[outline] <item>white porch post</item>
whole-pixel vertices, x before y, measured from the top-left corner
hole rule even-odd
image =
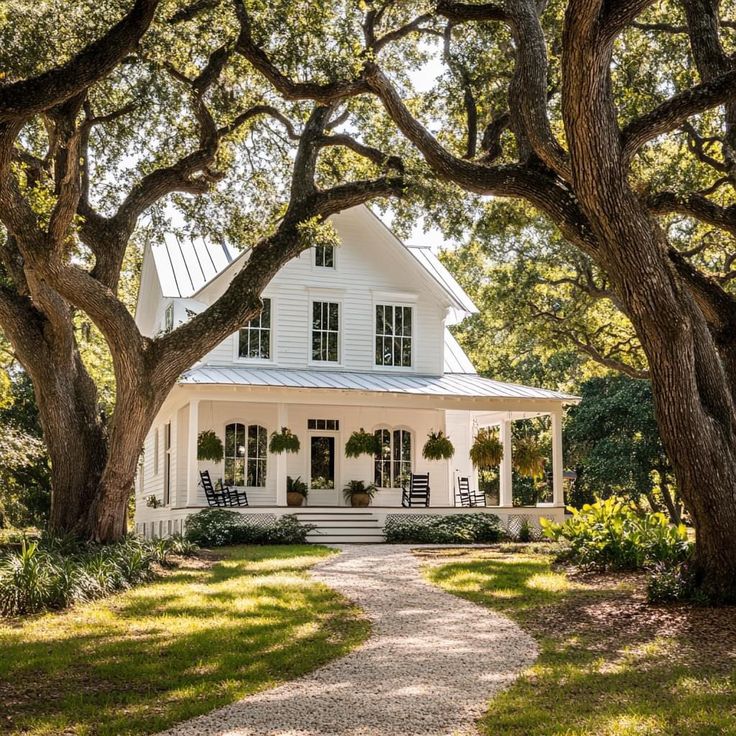
[[[286,507],[287,460],[287,454],[282,452],[276,455],[276,470],[275,474],[276,488],[276,507]],[[288,410],[287,405],[280,402],[277,406],[277,424],[276,431],[278,431],[283,427],[288,426]]]
[[[553,503],[554,506],[564,506],[563,469],[562,425],[562,410],[555,410],[551,414],[552,448],[552,469]]]
[[[512,481],[512,419],[501,420],[500,427],[500,439],[503,449],[503,455],[500,466],[500,488],[499,505],[502,507],[511,507],[513,504]]]
[[[198,472],[197,449],[198,429],[199,423],[198,418],[199,400],[192,398],[189,404],[187,454],[187,506],[192,506],[197,505],[198,485]]]

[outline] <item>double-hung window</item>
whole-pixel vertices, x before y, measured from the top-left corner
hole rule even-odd
[[[375,365],[382,366],[411,367],[412,363],[412,307],[400,305],[378,304],[375,309]]]
[[[271,356],[271,299],[263,299],[263,306],[260,315],[249,322],[239,333],[239,347],[238,354],[240,358],[270,360]]]
[[[329,268],[335,268],[335,245],[324,244],[315,246],[315,260],[314,262],[316,267]]]
[[[311,353],[313,361],[339,363],[339,331],[340,323],[339,306],[338,302],[316,301],[312,303]]]

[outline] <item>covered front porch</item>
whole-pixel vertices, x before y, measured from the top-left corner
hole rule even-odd
[[[347,514],[354,512],[341,490],[352,479],[375,484],[379,487],[369,509],[381,525],[389,513],[473,513],[480,509],[458,509],[457,477],[468,477],[474,489],[479,479],[468,454],[474,437],[481,427],[497,427],[504,451],[498,472],[497,504],[486,509],[501,516],[561,516],[564,508],[562,429],[563,406],[576,398],[552,392],[496,382],[474,376],[440,377],[370,376],[374,383],[368,383],[361,374],[329,374],[330,386],[301,386],[293,371],[260,371],[261,381],[273,384],[280,380],[283,385],[260,385],[249,371],[211,369],[184,380],[175,388],[159,415],[154,431],[157,443],[163,441],[163,472],[153,472],[157,457],[145,459],[137,494],[137,520],[154,523],[156,531],[173,533],[188,515],[208,506],[199,473],[207,469],[213,481],[239,486],[247,493],[248,507],[239,510],[246,514],[320,513]],[[515,421],[548,415],[552,448],[547,462],[550,491],[542,502],[522,508],[514,504],[512,427]],[[401,483],[408,473],[430,473],[430,508],[401,509]],[[379,432],[386,446],[382,457],[345,457],[345,444],[352,433],[362,429],[370,433]],[[421,453],[429,431],[444,431],[454,443],[455,455],[446,461],[427,461]],[[197,460],[198,434],[207,430],[218,434],[226,450],[223,462]],[[298,453],[268,453],[268,436],[286,426],[301,440]],[[287,478],[300,478],[309,486],[304,506],[295,509],[287,506]],[[153,509],[146,501],[153,495],[162,502]]]

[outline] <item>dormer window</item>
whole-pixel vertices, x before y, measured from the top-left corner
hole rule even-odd
[[[400,305],[378,304],[376,308],[375,323],[375,362],[376,366],[412,367],[412,307]]]
[[[266,298],[262,300],[263,306],[259,316],[248,322],[245,328],[241,329],[239,335],[239,347],[238,354],[240,358],[270,360],[271,356],[271,300]]]
[[[335,246],[333,245],[324,244],[315,246],[315,266],[322,268],[335,268]]]

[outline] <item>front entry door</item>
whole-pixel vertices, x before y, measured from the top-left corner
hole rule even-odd
[[[311,435],[310,440],[310,494],[314,505],[332,505],[337,503],[337,495],[335,487],[336,479],[336,437],[328,435]]]

